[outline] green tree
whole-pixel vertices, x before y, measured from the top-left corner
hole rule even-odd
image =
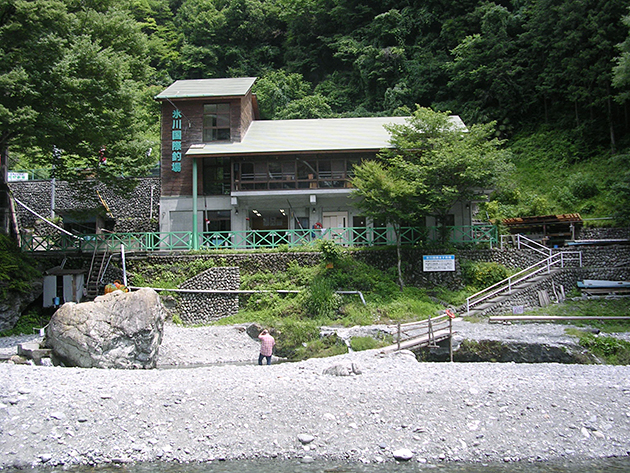
[[[418,180],[407,179],[402,173],[404,169],[399,159],[386,159],[375,161],[371,160],[363,162],[354,168],[354,176],[351,182],[355,188],[351,195],[356,201],[363,214],[377,221],[385,222],[393,227],[396,236],[398,281],[401,291],[404,286],[402,274],[401,239],[401,227],[406,223],[414,224],[429,213],[430,208],[428,200],[422,200],[426,195],[426,183]]]
[[[509,169],[507,154],[501,147],[501,141],[496,137],[495,122],[484,124],[475,124],[465,129],[460,121],[446,112],[436,112],[428,108],[418,106],[405,125],[390,125],[385,127],[392,133],[391,141],[393,148],[383,153],[384,157],[400,169],[399,175],[405,180],[424,184],[415,188],[424,194],[416,196],[431,213],[435,215],[439,225],[444,228],[447,216],[456,202],[470,200],[485,188],[489,187]]]
[[[617,55],[616,45],[623,41],[625,34],[621,19],[627,12],[627,2],[623,0],[602,1],[598,0],[572,1],[540,0],[530,3],[523,16],[523,32],[519,37],[519,62],[528,66],[522,71],[527,75],[526,83],[535,84],[535,94],[529,104],[528,114],[530,119],[541,120],[566,129],[572,128],[584,134],[594,146],[608,142],[614,151],[616,143],[615,124],[623,122],[624,111],[613,105],[612,70],[611,64]]]
[[[617,101],[624,102],[630,99],[630,15],[626,15],[622,21],[629,31],[628,37],[621,43],[618,46],[621,54],[616,59],[616,64],[613,70],[613,84],[619,91],[617,97]]]
[[[276,114],[276,118],[281,119],[303,119],[326,118],[330,118],[334,116],[331,108],[328,104],[326,98],[321,95],[317,94],[305,97],[301,99],[292,101],[282,110]]]
[[[454,60],[446,65],[450,77],[449,86],[460,111],[468,120],[479,121],[499,120],[503,122],[509,122],[511,117],[516,116],[523,111],[523,106],[528,98],[522,96],[527,92],[520,79],[523,75],[523,69],[516,61],[518,49],[516,42],[516,34],[519,30],[517,17],[504,7],[489,3],[478,8],[477,12],[481,17],[480,26],[482,32],[467,36],[453,51]]]
[[[99,2],[98,9],[89,8],[70,0],[0,0],[0,82],[4,93],[0,95],[0,151],[5,163],[10,145],[19,151],[27,149],[38,157],[39,165],[55,165],[57,176],[66,179],[80,178],[75,168],[89,168],[102,182],[120,184],[120,176],[143,175],[155,161],[155,156],[149,156],[147,150],[158,146],[146,134],[147,123],[137,115],[144,110],[140,103],[150,71],[146,61],[146,38],[135,21],[119,5],[117,1]],[[53,147],[64,151],[53,157]]]
[[[303,79],[302,75],[297,73],[287,73],[283,70],[271,71],[265,74],[257,80],[254,86],[254,92],[257,97],[261,118],[266,119],[274,119],[278,113],[293,101],[303,99],[309,95],[311,91],[311,85]]]
[[[177,11],[174,20],[175,25],[183,34],[180,62],[181,73],[189,78],[227,77],[257,75],[266,70],[280,68],[283,25],[280,19],[280,11],[275,1],[253,0],[184,0]]]
[[[481,190],[490,186],[507,168],[507,157],[494,133],[494,123],[473,125],[466,130],[461,122],[448,114],[417,106],[416,110],[408,119],[406,124],[385,126],[391,133],[391,149],[381,151],[378,161],[366,161],[357,166],[352,182],[356,189],[352,195],[358,200],[357,205],[367,216],[388,222],[393,227],[397,237],[399,283],[402,290],[400,226],[404,223],[415,224],[422,222],[428,215],[435,215],[443,231],[443,239],[447,237],[445,219],[456,202],[469,200]]]

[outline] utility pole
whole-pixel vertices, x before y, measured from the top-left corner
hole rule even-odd
[[[55,205],[55,198],[56,184],[55,171],[56,163],[60,160],[61,156],[62,150],[53,145],[53,150],[52,152],[53,156],[52,169],[51,192],[51,210],[50,214],[51,216],[51,220],[54,220],[55,216],[55,211],[54,213]]]

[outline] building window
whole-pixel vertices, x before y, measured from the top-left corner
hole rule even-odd
[[[229,141],[231,136],[230,133],[230,103],[220,103],[218,104],[205,104],[204,107],[203,132],[203,141],[204,143],[216,141]]]
[[[231,210],[220,210],[218,211],[206,211],[204,231],[209,232],[230,231],[231,227]]]
[[[206,195],[228,195],[230,192],[230,165],[229,158],[205,158],[203,161],[203,193]]]

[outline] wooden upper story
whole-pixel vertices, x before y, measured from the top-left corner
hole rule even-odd
[[[162,104],[162,120],[161,129],[162,151],[161,166],[162,196],[192,196],[192,162],[197,159],[198,179],[197,186],[204,195],[223,195],[235,192],[281,189],[303,192],[313,188],[324,189],[347,187],[352,176],[352,167],[361,160],[373,158],[381,149],[390,147],[390,134],[386,125],[401,125],[407,123],[408,117],[376,117],[280,120],[259,120],[256,96],[251,92],[256,78],[238,78],[234,79],[209,79],[177,81],[156,97]],[[453,120],[465,129],[458,116],[452,116]]]

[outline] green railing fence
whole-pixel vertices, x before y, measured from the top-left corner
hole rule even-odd
[[[396,245],[395,233],[392,228],[349,227],[343,228],[284,230],[259,230],[208,232],[199,234],[199,249],[250,249],[307,246],[321,239],[331,240],[343,246],[354,247]],[[68,235],[45,236],[23,235],[21,241],[22,250],[27,252],[46,251],[75,252],[81,251],[90,253],[107,251],[114,252],[119,251],[123,245],[126,252],[184,251],[193,250],[193,232],[174,232],[103,233],[72,237]],[[401,229],[401,240],[404,245],[413,245],[428,241],[438,241],[443,235],[447,235],[451,243],[468,244],[487,244],[494,247],[498,240],[497,227],[490,225],[447,227],[446,231],[436,227],[405,227]]]

